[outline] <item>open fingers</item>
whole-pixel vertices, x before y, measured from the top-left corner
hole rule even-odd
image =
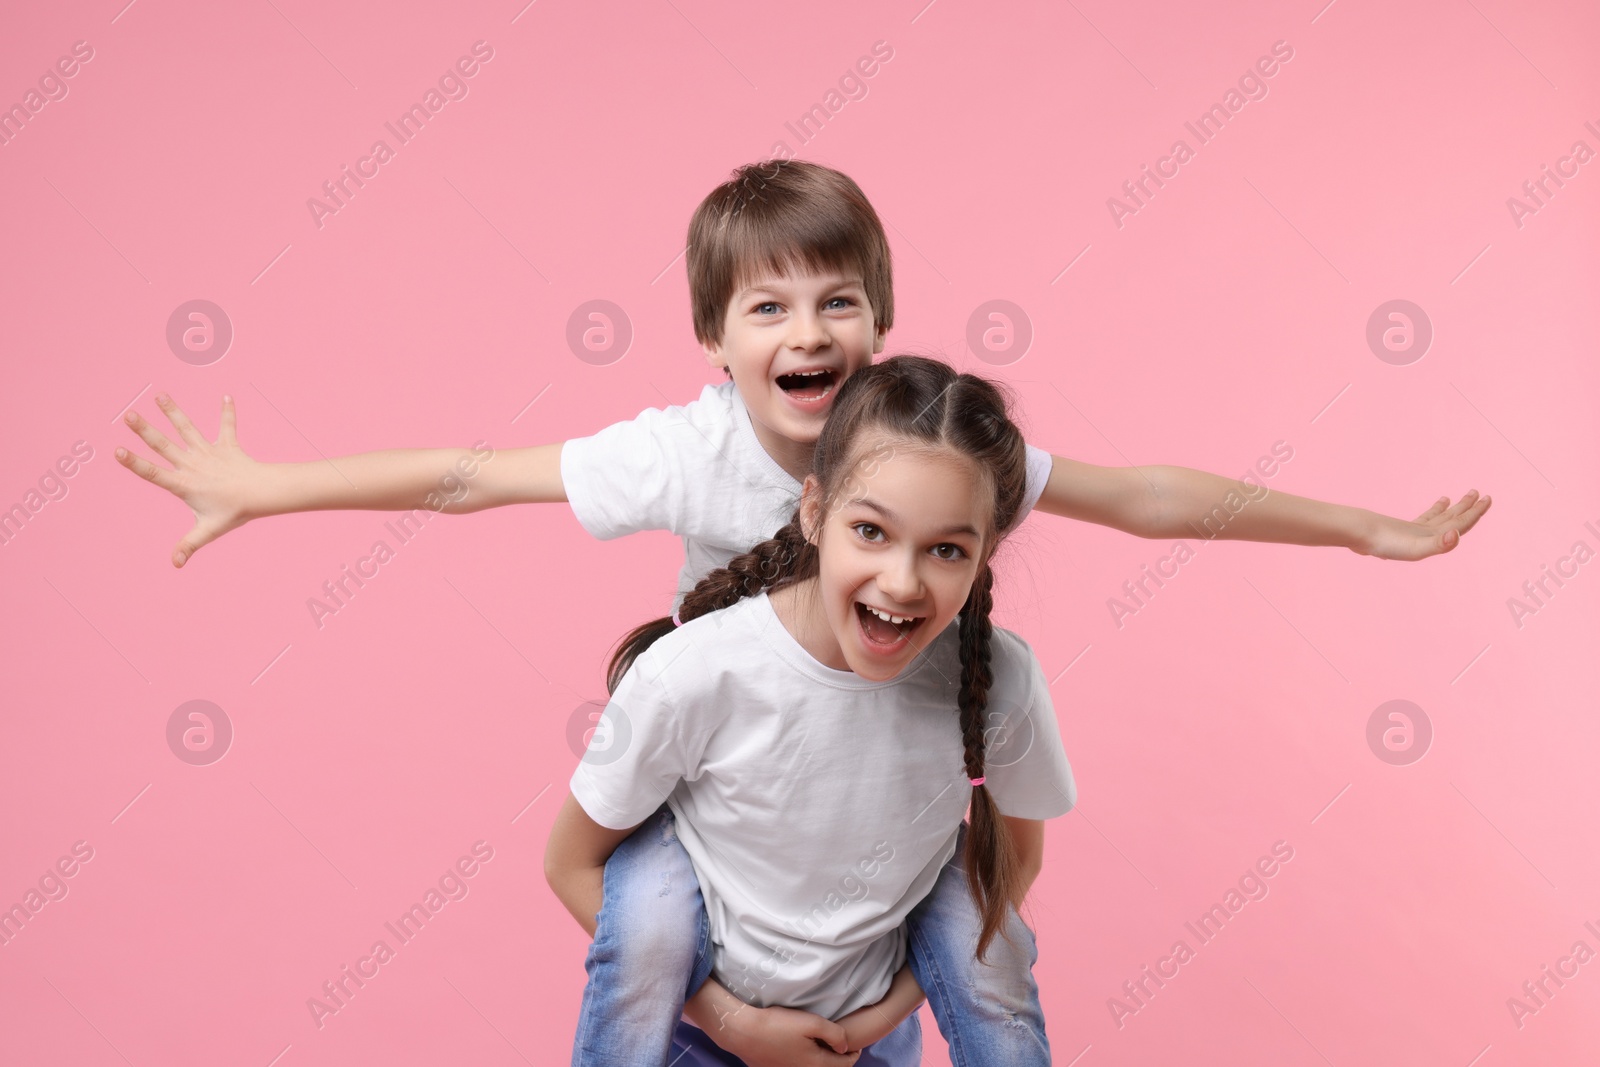
[[[140,476],[171,492],[176,492],[176,482],[172,471],[151,462],[127,449],[118,447],[114,454],[118,462]]]
[[[236,430],[236,417],[233,399],[230,395],[224,395],[222,399],[222,407],[218,443],[229,445],[237,445]]]
[[[187,446],[192,447],[207,443],[203,437],[188,418],[168,395],[163,394],[156,396],[156,401]]]
[[[1442,514],[1450,504],[1449,497],[1441,497],[1428,509],[1413,521],[1420,523],[1426,523]]]
[[[1491,504],[1491,497],[1482,497],[1474,505],[1463,512],[1456,523],[1456,529],[1463,534],[1471,529],[1489,508]]]
[[[125,422],[150,448],[167,461],[177,465],[177,457],[183,455],[183,450],[152,425],[135,410],[129,410],[125,416]]]
[[[1480,499],[1476,490],[1469,490],[1453,505],[1444,512],[1444,517],[1448,519],[1456,518],[1473,506]]]

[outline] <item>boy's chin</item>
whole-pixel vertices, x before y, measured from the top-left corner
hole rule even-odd
[[[781,407],[778,413],[778,427],[783,436],[800,444],[815,445],[821,434],[826,422],[828,412],[826,408],[819,412],[799,411],[780,400]]]

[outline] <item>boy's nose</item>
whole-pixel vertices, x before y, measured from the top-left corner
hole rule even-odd
[[[808,352],[827,346],[830,341],[830,337],[821,318],[811,314],[800,313],[792,316],[786,341],[789,347]]]

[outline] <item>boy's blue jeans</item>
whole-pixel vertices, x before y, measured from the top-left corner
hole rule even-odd
[[[607,862],[596,936],[585,963],[588,974],[573,1050],[572,1067],[642,1067],[738,1064],[680,1018],[684,1004],[712,972],[708,924],[697,878],[676,833],[672,812],[664,805],[618,847]],[[952,1067],[1034,1067],[1051,1063],[1038,989],[1031,972],[1038,954],[1033,934],[1012,909],[1006,929],[1012,943],[996,936],[983,964],[975,956],[980,921],[960,863],[966,828],[961,826],[955,857],[942,871],[931,893],[908,915],[909,962],[950,1050]],[[897,1031],[865,1050],[858,1064],[896,1067],[920,1063],[920,1027],[914,1013]]]

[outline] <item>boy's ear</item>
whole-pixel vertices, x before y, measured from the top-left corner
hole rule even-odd
[[[727,369],[727,359],[722,353],[720,344],[708,341],[701,344],[709,365],[715,368]]]
[[[878,323],[875,327],[875,339],[874,343],[873,354],[878,354],[884,350],[888,328]]]

